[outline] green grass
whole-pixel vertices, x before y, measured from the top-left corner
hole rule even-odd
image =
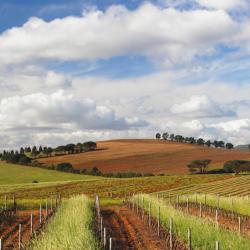
[[[243,215],[250,216],[250,200],[246,197],[220,197],[213,195],[206,194],[206,196],[203,194],[195,194],[191,195],[179,196],[179,201],[182,202],[187,202],[187,196],[189,201],[189,202],[206,204],[207,205],[215,208],[217,207],[226,211],[233,211],[236,213]]]
[[[99,246],[97,240],[94,236],[92,229],[94,215],[93,212],[93,203],[90,199],[85,196],[76,196],[78,197],[73,197],[63,202],[57,213],[45,230],[45,232],[31,243],[30,250],[63,250],[74,249],[78,250],[82,249],[89,250],[98,250]]]
[[[66,173],[38,168],[18,165],[10,164],[5,163],[0,161],[0,185],[9,184],[26,184],[31,183],[35,180],[39,182],[50,182],[65,181],[86,180],[97,179],[98,177],[82,175],[76,174]]]
[[[160,207],[161,215],[161,223],[165,228],[169,229],[169,222],[171,217],[173,219],[173,223],[174,235],[180,239],[187,244],[187,232],[190,227],[192,231],[192,241],[193,249],[200,250],[211,250],[215,249],[215,242],[218,241],[220,242],[221,249],[234,250],[245,250],[250,249],[250,243],[249,239],[242,236],[240,236],[236,233],[222,229],[217,227],[216,223],[212,222],[212,221],[205,218],[199,218],[191,215],[187,215],[177,210],[173,207],[167,204],[163,201],[149,195],[136,195],[134,200],[142,207],[142,197],[144,197],[144,207],[148,212],[149,202],[151,205],[151,211],[153,217],[157,218],[158,207]]]

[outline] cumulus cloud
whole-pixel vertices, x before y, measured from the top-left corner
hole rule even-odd
[[[237,120],[228,121],[224,122],[219,122],[221,123],[211,125],[211,127],[212,127],[224,130],[226,132],[240,132],[242,130],[246,129],[250,131],[250,119],[239,119]]]
[[[237,8],[242,8],[247,6],[247,4],[245,0],[196,0],[200,5],[209,8],[220,9],[231,10]]]
[[[48,129],[51,127],[53,128],[76,129],[104,129],[123,130],[131,128],[142,127],[147,125],[147,122],[136,117],[120,117],[111,109],[105,106],[97,105],[92,99],[80,99],[82,100],[75,99],[73,95],[69,95],[62,91],[59,91],[51,94],[37,93],[24,96],[15,96],[7,98],[3,98],[0,103],[0,117],[1,129],[10,130],[10,129],[31,128],[39,128],[44,127]]]
[[[175,63],[192,60],[196,56],[206,55],[213,53],[215,49],[215,45],[232,36],[237,30],[238,25],[233,20],[228,13],[222,10],[213,10],[215,11],[202,10],[180,11],[173,8],[161,8],[151,4],[147,3],[135,10],[129,10],[122,6],[112,6],[104,12],[97,10],[92,10],[86,13],[81,17],[75,17],[71,16],[60,19],[56,19],[49,22],[33,17],[21,27],[15,27],[4,32],[0,37],[0,64],[4,65],[15,63],[30,62],[38,60],[57,60],[61,61],[70,60],[88,60],[107,59],[116,56],[133,54],[146,56],[153,59],[160,58],[163,63]]]
[[[219,104],[210,99],[208,96],[204,95],[199,95],[201,96],[191,96],[189,100],[186,101],[179,104],[175,104],[171,107],[171,111],[173,114],[177,114],[185,116],[200,117],[213,117],[232,116],[236,116],[235,112],[231,110],[227,107]]]

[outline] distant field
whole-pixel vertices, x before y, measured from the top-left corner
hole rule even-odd
[[[0,162],[0,185],[7,184],[30,184],[35,180],[39,182],[49,182],[68,181],[85,180],[89,180],[96,179],[96,177],[90,176],[86,176],[75,174],[66,173],[55,171],[38,168],[24,166],[9,164],[3,163],[5,162]],[[36,185],[40,185],[38,184],[33,184]]]
[[[236,196],[243,196],[250,195],[250,175],[246,175],[248,176],[244,176],[236,178],[224,180],[216,181],[212,183],[208,183],[193,185],[184,186],[170,190],[166,192],[161,192],[161,194],[167,197],[169,197],[169,193],[171,196],[175,196],[178,194],[194,194],[195,192],[200,193],[214,194],[224,196],[229,196],[227,195]]]
[[[239,159],[250,159],[250,152],[246,152],[237,150],[232,150],[208,148],[202,146],[185,144],[181,143],[152,140],[116,140],[112,141],[105,141],[97,143],[99,149],[104,149],[97,151],[84,153],[80,154],[60,156],[45,158],[39,160],[40,162],[48,164],[57,164],[61,162],[71,162],[75,168],[90,168],[94,166],[98,167],[103,173],[112,172],[129,172],[127,171],[147,173],[148,172],[157,174],[161,173],[176,174],[184,174],[188,173],[187,166],[192,160],[201,159],[211,159],[212,161],[211,168],[221,168],[225,161]]]
[[[111,192],[113,197],[123,197],[126,195],[134,193],[149,193],[172,189],[185,186],[210,182],[212,186],[214,181],[229,179],[234,177],[230,175],[173,175],[171,176],[164,176],[146,177],[125,179],[109,178],[105,178],[87,179],[80,181],[47,182],[35,184],[33,184],[0,185],[0,197],[6,194],[10,197],[14,196],[19,199],[41,199],[61,193],[62,197],[68,197],[75,194],[84,194],[92,196],[98,194],[102,197],[108,197]]]

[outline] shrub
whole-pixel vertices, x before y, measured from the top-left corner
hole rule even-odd
[[[225,171],[225,172],[229,173],[233,173],[237,174],[241,172],[246,172],[250,171],[250,161],[242,160],[232,160],[234,161],[229,161],[224,164],[223,168]]]
[[[73,166],[69,163],[65,162],[67,163],[60,163],[56,166],[56,170],[66,172],[72,172],[73,170]]]

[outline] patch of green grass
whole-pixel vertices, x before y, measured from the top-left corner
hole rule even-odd
[[[31,250],[59,250],[77,249],[96,250],[100,249],[98,242],[93,233],[92,228],[94,216],[93,211],[93,203],[90,199],[85,196],[76,196],[78,197],[73,197],[63,202],[61,206],[55,216],[49,224],[44,233],[40,236],[34,240],[29,248]]]
[[[12,164],[8,164],[0,161],[0,185],[9,184],[22,184],[20,183],[26,184],[31,183],[34,181],[38,181],[39,183],[34,183],[34,186],[38,184],[41,182],[51,182],[64,181],[87,180],[96,179],[101,177],[82,175],[77,174],[65,173],[57,171],[44,169],[33,167],[24,166]]]

